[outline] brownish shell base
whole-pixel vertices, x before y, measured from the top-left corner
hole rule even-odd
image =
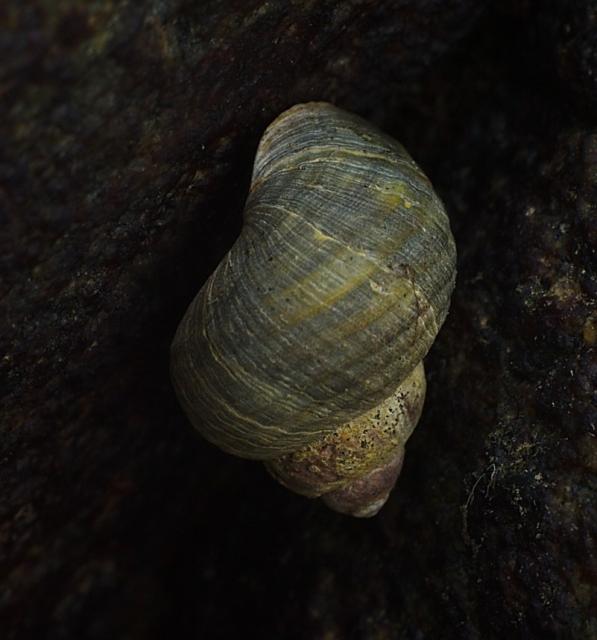
[[[356,517],[371,517],[377,514],[386,502],[396,482],[402,467],[404,456],[404,450],[402,446],[396,453],[393,459],[384,465],[371,471],[366,475],[322,496],[323,502],[329,507],[337,512]]]
[[[314,443],[298,451],[267,462],[266,467],[279,482],[294,492],[310,497],[321,497],[329,507],[339,512],[359,517],[369,517],[375,515],[387,500],[400,472],[404,454],[404,444],[416,426],[423,406],[426,385],[422,361],[388,398],[368,412],[343,425]]]

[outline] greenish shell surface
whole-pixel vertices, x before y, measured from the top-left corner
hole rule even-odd
[[[430,183],[402,146],[362,119],[325,103],[308,103],[286,110],[266,129],[258,149],[240,237],[199,292],[183,318],[172,345],[171,374],[179,400],[195,427],[215,445],[238,456],[266,460],[297,450],[383,401],[425,356],[445,318],[455,278],[455,248],[447,216]]]

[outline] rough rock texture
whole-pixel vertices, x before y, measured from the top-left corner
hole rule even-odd
[[[190,1],[78,3],[9,1],[0,8],[0,408],[0,626],[2,638],[83,638],[240,637],[250,629],[267,638],[589,638],[597,636],[597,412],[595,405],[597,318],[597,143],[595,2],[509,2],[486,6],[470,1]],[[366,522],[347,519],[275,485],[260,466],[225,456],[195,436],[176,404],[168,379],[168,343],[189,300],[236,235],[256,142],[266,123],[291,103],[324,98],[369,117],[400,139],[432,178],[450,213],[459,251],[459,275],[451,314],[427,362],[428,396],[421,423],[410,441],[398,489],[378,517]]]

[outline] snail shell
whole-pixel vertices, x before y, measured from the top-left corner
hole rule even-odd
[[[266,461],[269,471],[284,484],[304,495],[326,495],[329,506],[356,515],[372,515],[382,506],[399,473],[405,442],[418,420],[426,390],[422,362],[446,316],[455,279],[455,247],[446,214],[429,181],[401,145],[359,117],[323,102],[297,105],[280,115],[265,131],[257,151],[241,235],[191,303],[174,337],[171,354],[171,377],[180,402],[194,426],[216,446],[238,456]]]

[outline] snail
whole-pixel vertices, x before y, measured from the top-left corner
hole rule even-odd
[[[258,147],[239,238],[192,301],[177,330],[171,348],[171,376],[176,394],[190,421],[205,438],[230,454],[263,461],[274,478],[291,490],[310,497],[319,497],[334,510],[362,518],[375,515],[386,501],[401,469],[405,444],[421,414],[425,393],[424,359],[446,317],[455,280],[456,249],[445,210],[427,178],[401,145],[361,118],[322,101],[296,105],[281,114],[264,132]]]

